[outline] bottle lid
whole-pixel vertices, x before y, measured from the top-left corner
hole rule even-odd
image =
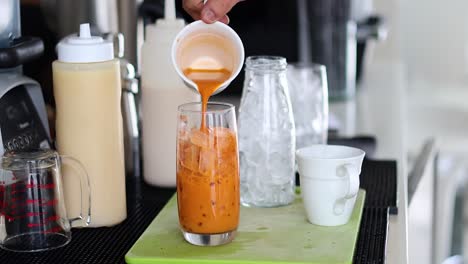
[[[90,29],[90,25],[87,23],[80,25],[80,31],[78,36],[75,35],[67,37],[61,40],[57,46],[58,60],[63,62],[76,63],[87,63],[107,61],[112,60],[114,57],[113,43],[105,40],[101,37],[97,36],[91,36]]]

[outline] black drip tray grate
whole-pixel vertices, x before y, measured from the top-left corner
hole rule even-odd
[[[387,240],[388,222],[389,212],[395,214],[398,212],[396,204],[397,198],[397,165],[395,161],[378,161],[365,159],[360,177],[360,187],[366,190],[366,198],[358,239],[354,256],[354,263],[373,263],[371,264],[385,263],[385,255]]]
[[[368,263],[370,264],[385,263],[386,240],[388,227],[388,209],[382,208],[368,208],[364,207],[363,214],[357,243],[353,263]]]
[[[360,187],[367,191],[365,207],[370,208],[390,208],[390,213],[397,213],[396,200],[397,202],[397,165],[395,161],[379,161],[366,159],[363,164],[360,179]]]
[[[0,250],[0,263],[4,264],[17,263],[59,264],[78,263],[84,264],[125,263],[124,256],[174,193],[175,189],[168,189],[154,188],[141,183],[130,181],[127,185],[128,219],[121,224],[111,228],[81,229],[74,229],[72,242],[64,248],[38,253],[14,253]],[[396,206],[396,163],[391,161],[376,161],[365,159],[361,175],[361,187],[367,190],[366,201],[354,259],[354,263],[384,263],[388,218],[388,206],[392,207]]]

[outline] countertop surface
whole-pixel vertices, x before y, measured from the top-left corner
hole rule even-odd
[[[358,135],[371,135],[375,137],[377,142],[376,152],[373,158],[378,159],[397,160],[397,199],[398,215],[390,215],[386,263],[394,263],[403,264],[408,263],[408,217],[407,213],[408,207],[407,180],[408,175],[407,160],[407,120],[408,116],[407,97],[407,84],[403,65],[396,61],[377,61],[367,68],[362,81],[358,86],[356,97],[347,101],[337,102],[330,102],[330,117],[333,125],[338,127],[338,136],[350,137]],[[214,100],[232,103],[237,107],[240,99],[236,97],[226,97],[221,95],[215,97]]]
[[[237,237],[233,242],[223,246],[215,247],[199,247],[188,244],[180,234],[177,220],[177,201],[175,196],[171,199],[132,248],[126,256],[126,262],[131,263],[188,263],[192,262],[201,263],[301,263],[352,263],[364,204],[365,191],[361,190],[358,195],[353,213],[349,222],[345,225],[334,227],[326,227],[309,224],[306,219],[301,197],[297,194],[296,199],[292,205],[274,208],[252,208],[242,207]]]

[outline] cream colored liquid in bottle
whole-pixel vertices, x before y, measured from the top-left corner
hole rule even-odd
[[[119,61],[114,58],[113,45],[99,37],[90,36],[89,24],[81,24],[79,37],[69,37],[61,41],[57,46],[58,60],[53,63],[54,94],[57,108],[56,122],[57,148],[60,154],[68,155],[80,161],[84,166],[89,176],[91,188],[91,227],[113,226],[123,221],[127,215],[126,204],[124,159],[123,132],[121,110],[121,91]],[[70,175],[74,169],[63,166],[64,193],[68,217],[78,217],[81,208],[79,183]]]

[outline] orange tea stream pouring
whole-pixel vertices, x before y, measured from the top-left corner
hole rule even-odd
[[[230,78],[232,72],[224,68],[220,69],[196,69],[188,68],[184,70],[184,74],[197,85],[198,90],[201,96],[202,102],[202,117],[201,130],[204,131],[206,130],[205,118],[205,114],[209,98],[224,82]]]

